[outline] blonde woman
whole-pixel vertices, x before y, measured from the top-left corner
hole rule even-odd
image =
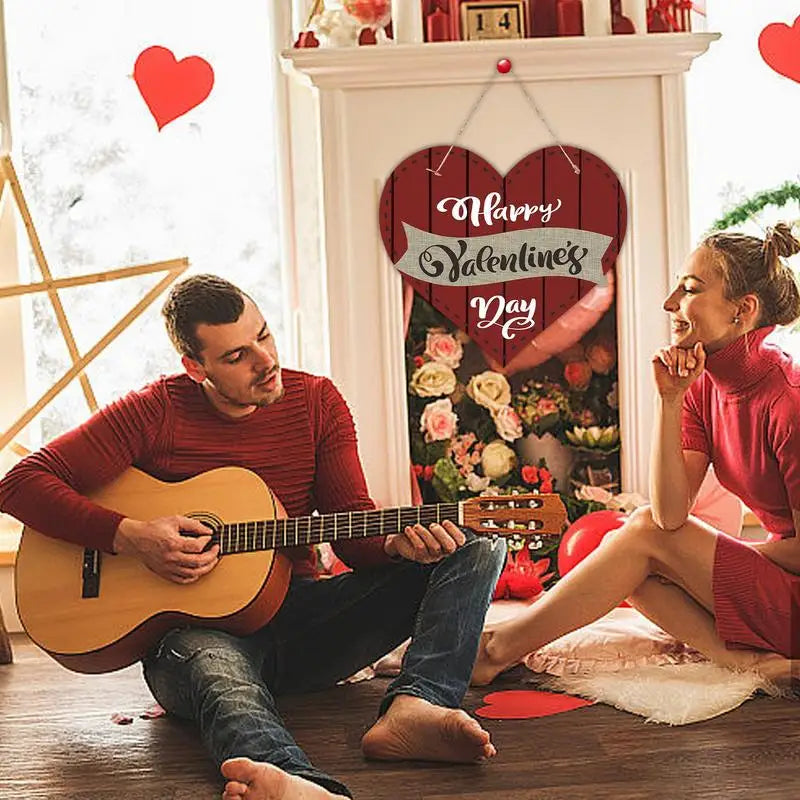
[[[472,680],[483,685],[531,651],[607,613],[625,599],[662,628],[721,665],[739,669],[754,668],[777,683],[789,679],[792,658],[800,658],[800,452],[800,364],[767,339],[775,325],[790,324],[800,317],[800,296],[793,274],[783,259],[800,251],[800,244],[786,224],[779,224],[762,239],[723,232],[708,237],[689,257],[675,287],[663,304],[671,322],[671,343],[653,356],[652,365],[658,403],[649,477],[652,506],[635,513],[621,528],[522,615],[485,632]],[[721,483],[750,507],[771,535],[768,542],[753,544],[735,539],[688,515],[710,463]]]

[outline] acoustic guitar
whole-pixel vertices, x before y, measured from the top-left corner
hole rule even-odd
[[[171,628],[184,625],[213,627],[243,636],[266,624],[277,613],[288,588],[292,565],[279,548],[396,533],[415,523],[426,525],[448,519],[483,536],[559,535],[566,521],[566,512],[558,495],[511,495],[473,498],[457,503],[348,512],[288,518],[277,497],[253,471],[226,466],[178,483],[165,483],[132,468],[88,498],[100,505],[139,520],[179,514],[200,520],[214,531],[212,539],[220,545],[220,563],[195,583],[182,585],[159,577],[135,557],[101,553],[24,528],[16,564],[17,611],[29,637],[63,666],[78,672],[95,673],[113,671],[139,660]]]

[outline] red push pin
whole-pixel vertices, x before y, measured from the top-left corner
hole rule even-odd
[[[507,58],[503,58],[498,61],[496,67],[498,72],[502,74],[506,74],[510,72],[512,67],[511,61]]]

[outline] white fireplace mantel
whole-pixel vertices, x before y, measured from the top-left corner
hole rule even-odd
[[[304,82],[320,89],[349,89],[449,85],[480,82],[491,76],[497,59],[511,59],[514,73],[525,80],[576,80],[609,76],[618,77],[677,74],[687,71],[694,58],[704,53],[719,34],[648,34],[641,35],[590,37],[569,37],[496,41],[448,42],[420,45],[396,45],[331,48],[304,48],[285,51],[282,55],[284,66]]]
[[[600,155],[619,174],[628,198],[629,226],[617,267],[623,489],[647,493],[647,467],[654,412],[649,356],[668,339],[667,317],[659,310],[672,276],[690,250],[683,74],[719,35],[715,34],[650,34],[643,35],[286,50],[281,57],[288,81],[291,192],[289,218],[293,220],[294,256],[306,281],[296,288],[301,311],[299,330],[306,339],[327,332],[329,344],[324,367],[338,384],[355,414],[362,458],[373,498],[384,505],[409,503],[407,409],[400,279],[385,254],[378,227],[378,199],[386,177],[407,155],[430,145],[451,144],[500,57],[512,60],[514,75],[525,84],[560,140]],[[481,155],[504,172],[525,154],[554,142],[537,118],[512,76],[498,76],[458,143]]]

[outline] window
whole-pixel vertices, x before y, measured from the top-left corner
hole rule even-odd
[[[769,23],[782,22],[791,25],[799,13],[797,0],[774,0],[768,3],[755,3],[744,0],[708,3],[708,30],[720,32],[723,38],[711,45],[710,51],[695,62],[687,80],[687,105],[692,236],[695,243],[726,212],[759,192],[776,188],[788,181],[800,183],[800,149],[797,145],[800,108],[797,83],[774,72],[763,60],[758,49],[759,34]],[[763,237],[763,228],[780,220],[800,221],[800,208],[795,201],[781,208],[769,207],[740,227],[742,232]],[[800,358],[800,335],[788,329],[774,334],[796,357]],[[794,257],[792,266],[800,270],[800,259]]]
[[[5,0],[6,51],[14,161],[53,275],[63,277],[188,256],[191,272],[215,272],[252,293],[275,332],[285,362],[289,359],[281,276],[275,85],[278,76],[273,31],[273,4],[259,0],[241,0],[235,3],[190,0],[89,3],[73,0],[51,3]],[[86,369],[100,404],[181,366],[158,318],[163,295]],[[190,55],[203,56],[214,68],[215,84],[207,100],[159,131],[131,76],[138,53],[153,44],[170,48],[178,60]],[[60,292],[80,353],[85,352],[161,278],[160,274],[64,290]],[[71,364],[47,294],[27,295],[24,311],[24,344],[28,398],[35,401]],[[86,418],[88,411],[78,381],[73,381],[30,426],[26,443],[34,447]],[[21,282],[42,280],[33,257],[19,247]]]

